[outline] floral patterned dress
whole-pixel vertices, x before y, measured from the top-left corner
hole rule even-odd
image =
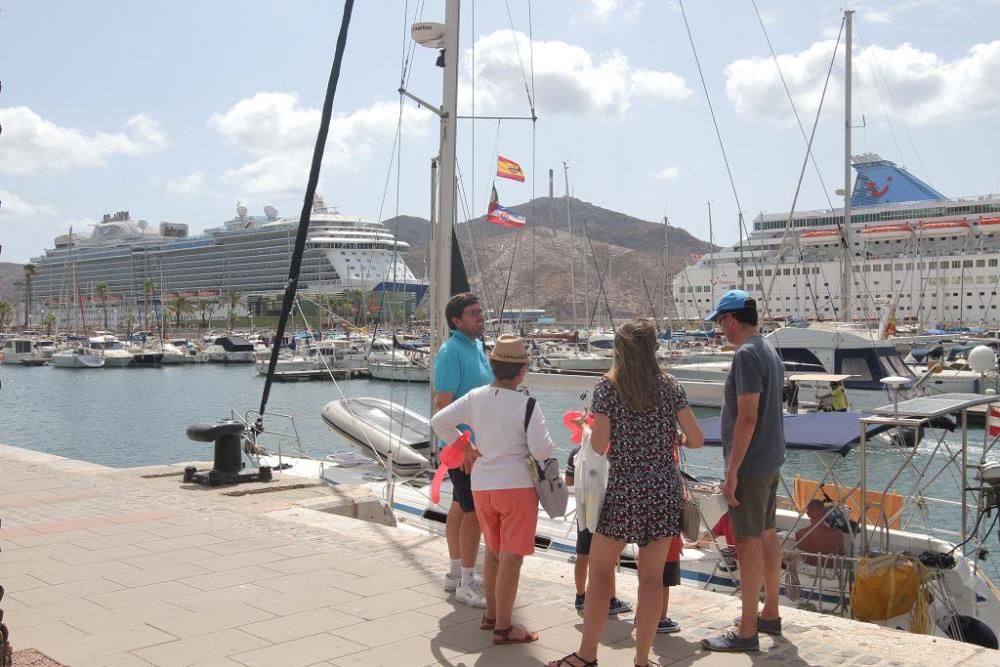
[[[656,401],[653,407],[643,412],[634,412],[624,402],[611,382],[603,376],[594,389],[591,408],[594,413],[606,415],[611,423],[611,447],[608,454],[609,468],[607,489],[596,531],[615,541],[645,546],[661,539],[679,534],[682,503],[682,484],[679,471],[673,456],[673,447],[677,434],[677,413],[689,404],[681,385],[672,376],[663,374],[653,389],[656,393]]]

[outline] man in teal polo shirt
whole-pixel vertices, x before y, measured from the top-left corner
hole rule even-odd
[[[446,307],[445,314],[451,333],[449,339],[443,343],[436,356],[434,370],[435,409],[440,409],[474,389],[493,382],[493,374],[480,339],[485,327],[485,314],[477,296],[470,293],[461,293],[452,297]],[[471,607],[486,608],[485,594],[474,574],[481,532],[474,505],[471,487],[471,460],[461,468],[451,469],[449,473],[453,489],[453,499],[447,516],[446,535],[451,563],[444,584],[445,591],[455,591],[457,600]]]

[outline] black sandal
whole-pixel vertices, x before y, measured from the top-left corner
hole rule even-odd
[[[587,661],[580,656],[575,652],[574,652],[556,661],[548,663],[548,667],[597,667],[598,663],[597,659],[591,661]],[[570,658],[580,662],[576,664],[570,662]]]

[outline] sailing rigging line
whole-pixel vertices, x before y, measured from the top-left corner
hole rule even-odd
[[[697,50],[684,7],[683,0],[678,1],[688,38],[690,43],[703,90],[710,112],[721,152],[739,215],[739,239],[740,267],[744,265],[743,254],[743,244],[744,232],[749,239],[749,232],[746,228],[742,212],[743,208],[740,202],[729,160],[725,149],[717,119],[703,72]],[[741,285],[745,287],[745,271],[740,277]]]
[[[537,310],[536,283],[536,247],[535,243],[536,231],[534,222],[535,218],[537,159],[536,140],[537,120],[534,105],[532,105],[532,134],[531,138],[532,146],[532,165],[531,202],[529,212],[529,217],[532,221],[531,232],[531,276],[532,282],[531,307]],[[530,82],[531,98],[534,99],[535,92],[534,73],[533,38],[532,3],[528,0],[529,54]]]
[[[315,145],[296,238],[295,245],[289,268],[289,274],[264,386],[259,411],[259,420],[261,427],[277,363],[282,340],[297,289],[302,260],[306,244],[308,228],[331,120],[334,100],[338,85],[353,7],[355,0],[345,0],[344,9],[333,62],[321,114],[320,125]]]
[[[899,118],[900,124],[923,174],[929,178],[930,173],[925,167],[902,114],[882,69],[875,58],[871,43],[865,36],[863,28],[859,22],[858,27],[859,36],[861,41],[869,46],[866,50],[866,55],[870,58],[873,72],[878,74],[872,78],[876,83],[876,89],[879,93],[880,101],[882,100],[881,93],[878,83],[881,79],[881,85],[885,87],[886,93]]]
[[[837,55],[837,51],[844,26],[842,21],[841,30],[836,43],[833,52],[810,134],[806,140],[806,151],[796,186],[781,242],[777,252],[780,260],[789,237],[793,236],[792,232],[795,208],[797,204],[807,167],[812,156],[812,146],[818,126]],[[778,275],[775,270],[764,296],[764,301],[768,302]],[[792,108],[797,120],[800,119],[793,103]],[[802,129],[801,120],[798,126]]]
[[[608,297],[605,287],[599,263],[598,263],[592,240],[588,232],[585,218],[583,224],[584,235],[590,248],[591,253],[598,279],[599,293],[603,297],[608,317],[609,323],[612,331],[616,330]],[[588,325],[588,332],[593,323],[593,319]],[[595,316],[597,307],[597,301],[595,298]],[[612,251],[608,248],[609,259]]]
[[[803,138],[806,142],[808,148],[811,144],[807,136],[792,95],[789,88],[776,53],[774,49],[764,22],[760,13],[756,0],[751,0],[769,50],[788,100]],[[810,148],[808,155],[812,162],[823,192],[827,200],[829,208],[834,208],[814,154]],[[839,45],[843,29],[843,20],[836,44]],[[836,54],[837,46],[835,46],[834,53]]]

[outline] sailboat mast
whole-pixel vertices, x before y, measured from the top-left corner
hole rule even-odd
[[[672,280],[670,276],[669,261],[669,220],[667,216],[664,216],[664,230],[665,234],[664,255],[664,279],[665,283],[664,296],[664,308],[667,330],[671,332],[671,337],[667,341],[672,341],[672,324],[670,310],[670,301],[672,297]]]
[[[578,328],[578,317],[576,305],[575,274],[574,264],[575,262],[575,244],[572,227],[572,219],[570,205],[570,194],[568,178],[568,165],[566,161],[563,161],[564,170],[565,192],[566,209],[568,229],[570,245],[569,260],[571,284],[571,293],[572,315],[573,326]]]
[[[852,22],[854,10],[845,10],[845,133],[844,168],[844,206],[843,231],[841,294],[841,321],[850,322],[853,318],[851,310],[852,274],[852,261],[853,251],[851,221],[851,127],[852,105]]]
[[[447,0],[445,16],[444,76],[440,128],[441,135],[439,160],[440,173],[437,222],[431,229],[430,280],[430,297],[431,349],[436,351],[450,335],[448,323],[444,315],[444,309],[451,296],[451,260],[453,249],[453,225],[456,208],[456,151],[458,72],[460,20],[460,0]],[[431,387],[434,387],[434,370],[431,366]],[[430,407],[433,414],[433,399]]]

